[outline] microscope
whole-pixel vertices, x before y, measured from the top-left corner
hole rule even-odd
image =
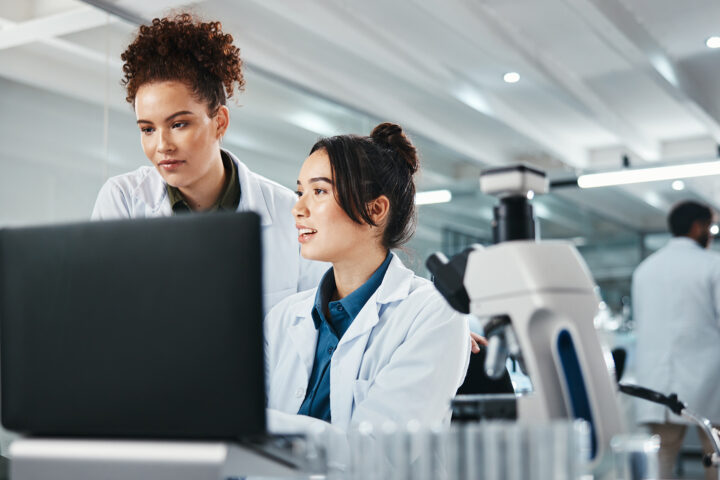
[[[499,197],[499,202],[494,208],[493,235],[494,245],[486,248],[476,244],[449,260],[439,252],[427,259],[427,267],[434,277],[434,283],[453,308],[463,313],[471,314],[481,321],[488,344],[484,367],[488,377],[495,378],[504,373],[507,358],[515,360],[531,380],[533,391],[516,399],[517,421],[525,423],[548,422],[557,419],[583,419],[589,424],[591,466],[596,466],[609,446],[610,438],[624,430],[616,395],[617,389],[610,353],[603,350],[593,323],[599,304],[593,280],[586,264],[574,246],[567,241],[538,241],[535,229],[535,221],[530,200],[535,194],[547,193],[549,187],[545,173],[529,166],[521,165],[485,170],[480,177],[481,192]]]

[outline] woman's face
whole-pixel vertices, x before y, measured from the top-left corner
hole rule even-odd
[[[228,117],[226,108],[222,107],[214,117],[209,116],[206,104],[197,100],[185,84],[175,81],[146,83],[138,89],[135,99],[135,109],[138,125],[141,131],[141,141],[144,152],[168,184],[178,188],[190,188],[208,175],[213,165],[219,158],[219,141],[226,129]]]
[[[323,148],[311,154],[305,161],[301,169],[297,183],[298,201],[292,210],[298,231],[298,239],[301,244],[301,254],[308,259],[330,262],[334,263],[355,257],[370,248],[377,247],[379,240],[370,225],[354,223],[336,201],[329,157]]]

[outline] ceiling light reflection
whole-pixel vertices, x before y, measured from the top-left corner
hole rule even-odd
[[[446,203],[452,201],[452,194],[450,190],[444,189],[443,190],[425,191],[416,193],[415,200],[416,205],[420,205],[442,203]]]
[[[299,127],[322,136],[330,136],[339,134],[337,128],[330,122],[324,118],[312,112],[299,112],[288,117],[287,120],[291,123]]]

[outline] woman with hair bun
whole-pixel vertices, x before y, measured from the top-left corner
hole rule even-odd
[[[470,353],[468,321],[451,308],[428,280],[417,277],[391,252],[412,237],[415,223],[415,186],[413,177],[418,168],[417,152],[398,125],[386,123],[376,126],[369,137],[347,135],[323,138],[313,146],[300,171],[297,183],[298,201],[292,209],[304,258],[333,263],[316,288],[287,297],[272,309],[265,320],[268,415],[271,431],[303,430],[322,420],[343,431],[364,421],[379,424],[391,420],[402,426],[413,419],[427,425],[446,424],[450,419],[450,402],[465,376]]]
[[[234,155],[221,147],[220,142],[229,125],[229,112],[225,102],[244,86],[241,58],[231,35],[222,32],[220,22],[203,22],[186,13],[170,18],[154,19],[151,24],[141,26],[134,40],[122,55],[126,99],[135,111],[143,151],[154,167],[144,166],[132,172],[110,178],[100,190],[92,215],[92,219],[106,219],[168,216],[183,212],[230,211],[254,211],[261,216],[264,247],[264,304],[268,309],[287,295],[315,286],[326,266],[305,261],[299,256],[293,220],[288,213],[295,202],[293,192],[251,171]]]

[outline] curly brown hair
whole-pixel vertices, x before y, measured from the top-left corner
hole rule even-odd
[[[220,22],[202,22],[189,13],[182,13],[170,18],[155,18],[150,25],[140,26],[137,36],[122,55],[124,77],[121,83],[126,89],[127,95],[126,100],[133,105],[138,89],[146,83],[162,81],[179,81],[187,85],[196,97],[207,102],[209,114],[213,116],[221,105],[225,105],[226,99],[232,97],[235,90],[243,91],[244,81],[239,49],[233,45],[233,37],[222,32]]]

